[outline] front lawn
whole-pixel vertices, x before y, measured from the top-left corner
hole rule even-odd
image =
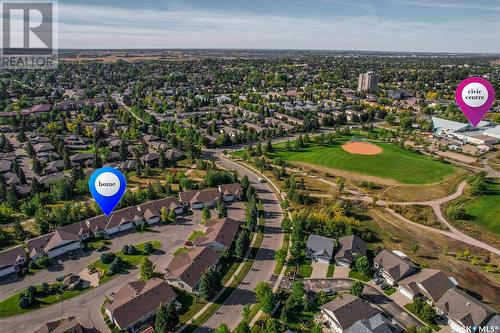
[[[335,264],[331,263],[332,264],[329,264],[327,272],[326,277],[333,277],[334,272],[335,268]]]
[[[35,286],[37,290],[33,304],[26,308],[21,308],[19,305],[20,299],[25,290],[21,291],[6,299],[0,302],[0,318],[21,314],[37,309],[45,307],[77,296],[90,288],[83,289],[81,288],[73,290],[60,290],[61,283],[55,283],[50,285],[51,289],[48,293],[42,293],[41,285]]]
[[[122,268],[119,273],[127,273],[129,269],[135,268],[139,265],[143,258],[151,255],[143,250],[146,243],[151,243],[155,251],[161,248],[162,244],[158,241],[151,241],[135,245],[134,246],[137,251],[135,254],[125,254],[120,251],[114,253],[115,256],[121,258],[123,262]],[[111,264],[106,264],[101,261],[101,259],[99,259],[88,265],[88,268],[99,271],[100,284],[105,283],[118,273],[113,274],[109,271]]]
[[[349,273],[348,277],[350,278],[359,280],[364,282],[368,282],[370,279],[370,278],[363,274],[352,270]]]
[[[103,239],[99,239],[95,240],[95,239],[86,243],[85,248],[91,251],[100,249],[101,248],[109,246],[113,243],[112,242],[111,240]]]
[[[383,291],[385,292],[384,293],[388,296],[389,296],[395,293],[396,292],[396,288],[392,287]]]
[[[195,232],[194,230],[188,238],[188,241],[194,242],[196,239],[204,235],[204,233],[203,231],[195,230]]]
[[[303,278],[308,278],[311,276],[313,269],[312,265],[311,264],[311,260],[308,260],[306,261],[300,265],[299,271],[299,275]]]

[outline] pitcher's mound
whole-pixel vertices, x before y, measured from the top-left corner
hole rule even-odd
[[[369,155],[376,155],[381,153],[383,149],[373,144],[364,142],[355,142],[351,141],[342,145],[341,148],[345,151],[352,154]]]

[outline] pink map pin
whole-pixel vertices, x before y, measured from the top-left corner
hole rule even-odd
[[[456,90],[456,101],[463,113],[474,127],[477,125],[488,111],[493,103],[495,98],[495,93],[491,84],[486,80],[480,77],[471,77],[461,81]]]

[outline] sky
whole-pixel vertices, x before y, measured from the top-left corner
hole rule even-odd
[[[289,0],[71,0],[59,0],[59,48],[206,48],[354,50],[382,51],[500,53],[500,0]]]

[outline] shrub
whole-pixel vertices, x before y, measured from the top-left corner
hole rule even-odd
[[[40,258],[36,260],[35,259],[35,263],[38,267],[42,268],[45,268],[49,266],[50,264],[50,259],[46,256],[44,256]]]
[[[45,294],[49,293],[50,289],[50,287],[48,283],[44,282],[45,283],[42,283],[41,287],[41,291],[44,295]]]
[[[23,309],[25,309],[31,306],[31,301],[28,297],[24,296],[19,299],[19,307]]]
[[[135,255],[137,252],[137,250],[134,245],[130,245],[128,248],[127,254],[130,255]]]
[[[115,258],[115,257],[114,253],[102,253],[100,257],[101,262],[104,264],[108,264],[112,263]]]
[[[127,253],[128,255],[129,247],[128,245],[124,245],[122,248],[121,252],[126,255]]]
[[[154,252],[154,248],[152,244],[148,242],[144,246],[144,251],[148,254],[150,254]]]

